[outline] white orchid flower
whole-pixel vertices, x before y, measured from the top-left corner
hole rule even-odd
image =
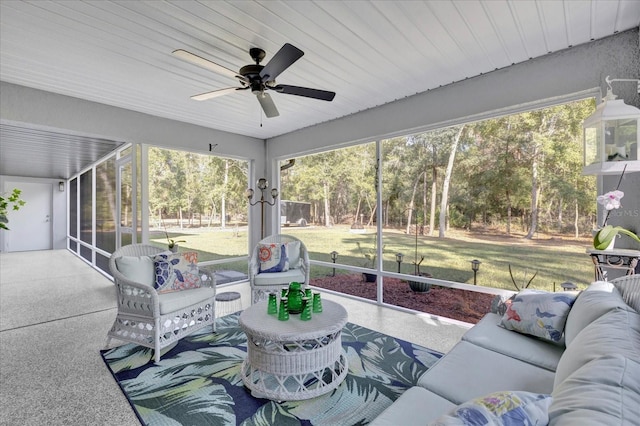
[[[603,206],[607,210],[617,209],[621,207],[620,199],[624,197],[624,192],[619,190],[614,190],[616,191],[611,191],[597,197],[597,202]]]

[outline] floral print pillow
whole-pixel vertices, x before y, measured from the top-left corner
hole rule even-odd
[[[154,261],[155,282],[154,286],[159,293],[163,293],[201,287],[202,283],[198,271],[198,265],[197,252],[185,252],[183,253],[161,253],[155,256]]]
[[[430,424],[430,426],[464,426],[487,425],[498,426],[547,425],[549,421],[548,410],[553,398],[546,394],[538,394],[522,391],[503,391],[494,393],[463,403]]]
[[[505,302],[506,310],[501,320],[501,324],[504,328],[555,342],[560,342],[562,338],[565,324],[570,310],[578,293],[568,292],[555,293],[537,290],[523,290],[512,299]]]
[[[263,273],[284,272],[289,270],[289,263],[285,244],[277,243],[270,243],[266,244],[259,244],[258,248],[259,272]]]

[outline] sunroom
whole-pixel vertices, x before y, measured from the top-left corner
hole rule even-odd
[[[582,127],[564,131],[571,162],[553,163],[545,153],[537,192],[532,186],[532,164],[519,162],[537,146],[523,135],[544,135],[523,126],[510,134],[514,145],[502,146],[481,132],[483,125],[508,127],[508,117],[556,108],[582,112],[569,123],[581,125],[603,100],[608,88],[628,106],[639,107],[640,7],[636,1],[575,1],[571,2],[223,2],[111,3],[50,2],[43,4],[7,1],[1,3],[0,110],[0,189],[5,196],[17,187],[28,204],[7,216],[10,230],[0,232],[1,253],[66,249],[108,277],[108,256],[123,244],[141,242],[166,247],[170,240],[198,253],[201,266],[215,272],[220,292],[248,287],[248,260],[261,238],[280,233],[298,236],[310,251],[313,284],[362,303],[449,318],[431,306],[413,307],[390,293],[391,282],[408,289],[410,280],[431,285],[433,295],[437,288],[463,290],[477,297],[509,294],[530,283],[531,287],[560,292],[566,283],[584,289],[594,278],[591,229],[607,223],[640,233],[640,162],[631,140],[622,151],[584,136]],[[264,48],[266,65],[287,42],[305,53],[278,77],[278,82],[336,92],[332,102],[268,91],[279,112],[277,117],[246,89],[199,102],[189,97],[229,87],[241,80],[183,60],[171,52],[182,48],[232,71],[252,62],[249,48]],[[615,190],[625,192],[621,207],[610,212],[596,202],[596,196]],[[450,151],[459,134],[452,167],[448,199],[443,193]],[[637,251],[640,246],[628,237],[616,238],[616,249]],[[376,275],[365,294],[350,291],[364,285],[364,273]],[[514,170],[529,174],[519,180],[504,177]],[[400,299],[418,299],[426,295],[406,291]],[[553,194],[532,203],[533,193]],[[441,148],[437,162],[426,154]],[[548,116],[541,115],[537,124],[549,125]],[[628,271],[611,269],[609,279]],[[548,137],[559,147],[563,135]],[[331,287],[337,276],[348,283]],[[506,209],[509,190],[514,202]],[[251,303],[243,293],[244,308]]]

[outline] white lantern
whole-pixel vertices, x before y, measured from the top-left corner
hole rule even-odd
[[[640,109],[626,104],[612,93],[610,83],[614,81],[639,81],[637,80],[610,80],[607,75],[606,81],[609,86],[602,103],[596,107],[596,111],[583,121],[584,135],[584,174],[620,174],[626,164],[628,172],[640,171],[640,159],[638,155],[638,147],[640,140]]]

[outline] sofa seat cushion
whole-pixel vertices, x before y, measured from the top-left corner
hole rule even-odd
[[[418,386],[414,386],[406,391],[390,406],[385,409],[373,422],[369,423],[372,426],[424,426],[441,415],[456,407],[457,405],[424,388]]]
[[[509,390],[516,391],[525,391],[543,394],[550,394],[553,388],[554,373],[548,370],[481,347],[466,341],[460,341],[456,346],[425,373],[420,378],[417,384],[453,402],[457,405],[467,401],[493,392]]]
[[[618,308],[623,309],[629,309],[620,294],[611,283],[598,281],[593,283],[584,291],[579,294],[567,318],[565,326],[565,343],[568,347],[578,334],[582,330],[594,321],[608,312]]]
[[[555,388],[552,394],[553,401],[549,410],[550,420],[550,425],[568,426],[597,425],[637,425],[640,418],[640,363],[618,354],[602,356],[587,363],[577,370]]]
[[[551,371],[555,371],[560,358],[564,351],[564,347],[547,341],[508,330],[500,326],[501,315],[492,313],[488,313],[473,327],[463,335],[462,340],[467,341],[476,345],[534,365]]]
[[[179,310],[183,309],[208,299],[211,299],[211,303],[214,303],[215,289],[208,287],[202,287],[198,288],[161,294],[158,295],[160,312],[161,315],[167,314]]]
[[[266,286],[287,285],[292,282],[298,282],[303,283],[305,280],[305,276],[301,269],[290,269],[286,272],[268,273],[260,273],[255,276],[254,281],[254,285],[259,286]]]
[[[566,349],[557,366],[554,389],[575,371],[592,360],[608,354],[619,354],[623,356],[640,362],[640,314],[630,311],[617,308],[607,313],[596,320],[581,331]]]

